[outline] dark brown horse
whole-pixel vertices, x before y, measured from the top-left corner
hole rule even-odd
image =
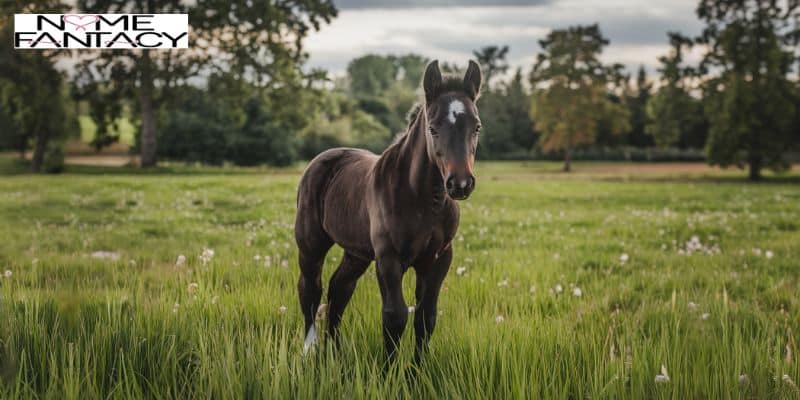
[[[464,77],[443,79],[436,60],[427,66],[423,80],[425,102],[411,119],[407,132],[379,156],[364,150],[345,148],[331,149],[320,154],[310,163],[299,183],[295,231],[301,274],[298,285],[300,303],[305,319],[305,350],[316,343],[317,335],[314,324],[322,293],[321,273],[325,256],[334,243],[344,248],[344,257],[330,280],[328,294],[328,329],[330,337],[335,341],[342,314],[353,293],[358,279],[374,259],[383,304],[382,313],[385,346],[389,360],[393,359],[407,321],[408,309],[402,294],[402,276],[411,265],[416,269],[416,312],[414,319],[417,360],[426,347],[437,319],[437,301],[441,285],[452,261],[451,243],[459,223],[459,208],[454,200],[465,200],[476,186],[472,170],[480,125],[476,103],[482,80],[478,65],[471,61]]]

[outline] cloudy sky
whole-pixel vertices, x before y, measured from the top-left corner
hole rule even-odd
[[[604,61],[624,63],[633,71],[642,63],[653,72],[658,64],[657,57],[668,51],[666,32],[676,30],[686,34],[697,34],[701,27],[694,13],[697,0],[479,0],[334,0],[340,11],[336,19],[306,39],[305,46],[310,55],[310,67],[323,67],[337,75],[343,73],[350,59],[368,53],[388,54],[419,53],[430,58],[462,63],[466,63],[473,49],[488,45],[510,45],[509,60],[512,65],[529,68],[539,48],[538,41],[552,29],[577,24],[599,23],[604,35],[612,41],[603,53]]]

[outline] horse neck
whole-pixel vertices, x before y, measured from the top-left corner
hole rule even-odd
[[[409,127],[407,133],[398,147],[398,160],[403,171],[408,171],[408,183],[412,192],[421,197],[437,197],[445,192],[440,172],[436,162],[430,158],[428,151],[427,137],[428,125],[424,107],[418,112],[414,121]]]

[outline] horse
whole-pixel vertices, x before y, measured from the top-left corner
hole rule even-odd
[[[299,300],[305,323],[304,353],[316,345],[315,316],[325,308],[320,308],[322,289],[321,273],[326,253],[335,243],[344,250],[344,256],[329,282],[327,300],[328,337],[338,344],[338,329],[345,309],[356,287],[357,281],[374,259],[382,303],[382,324],[385,350],[389,364],[395,359],[398,345],[407,322],[409,310],[402,295],[402,277],[410,266],[416,271],[416,310],[413,323],[415,332],[415,361],[425,352],[436,323],[439,292],[453,257],[452,241],[458,228],[460,215],[457,201],[468,199],[475,187],[476,181],[473,170],[481,123],[475,103],[479,96],[482,78],[478,64],[471,60],[464,76],[443,76],[436,60],[427,65],[422,82],[425,99],[411,117],[406,131],[379,156],[365,150],[350,148],[329,149],[315,157],[306,168],[298,187],[295,234],[300,272],[298,284]]]

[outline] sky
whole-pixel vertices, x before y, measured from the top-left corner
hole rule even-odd
[[[602,32],[612,42],[605,49],[602,56],[603,61],[623,63],[632,73],[642,64],[652,73],[658,67],[658,57],[668,52],[667,32],[674,31],[692,35],[699,33],[701,26],[694,12],[698,0],[498,0],[334,0],[340,13],[332,22],[306,37],[304,45],[310,56],[308,67],[321,67],[336,75],[344,74],[348,61],[366,53],[391,54],[419,53],[429,58],[466,64],[473,50],[488,45],[506,45],[510,47],[508,61],[513,66],[529,70],[539,49],[538,42],[551,30],[578,24],[598,23]]]

